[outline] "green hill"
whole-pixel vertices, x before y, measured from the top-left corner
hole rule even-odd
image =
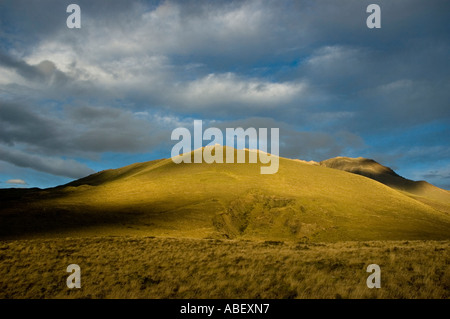
[[[174,164],[171,159],[164,159],[130,165],[122,168],[103,171],[54,189],[20,191],[6,190],[0,192],[3,206],[0,210],[0,238],[48,237],[122,235],[207,238],[232,238],[266,240],[296,240],[314,241],[450,239],[450,216],[446,211],[418,200],[405,193],[366,177],[319,165],[312,165],[280,157],[279,172],[271,175],[260,175],[261,163],[249,164]],[[450,206],[450,202],[440,201],[444,208]]]

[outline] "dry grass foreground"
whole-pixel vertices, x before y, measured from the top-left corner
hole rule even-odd
[[[40,239],[8,241],[0,241],[0,298],[441,298],[448,299],[450,295],[449,241],[383,241],[369,242],[311,243],[258,242],[241,240],[185,239],[142,237],[99,237],[93,238]],[[68,289],[66,285],[66,267],[73,262],[81,267],[81,289]],[[367,274],[366,267],[373,263],[381,266],[381,289],[369,289],[366,285]]]

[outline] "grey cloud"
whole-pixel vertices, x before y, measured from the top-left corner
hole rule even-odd
[[[10,56],[0,52],[0,65],[16,70],[19,74],[28,79],[36,80],[37,79],[38,80],[43,77],[43,74],[35,67],[29,65],[25,62],[20,60],[15,59],[11,57]]]
[[[69,118],[79,125],[80,129],[77,135],[72,137],[72,143],[84,151],[97,152],[127,152],[148,151],[164,142],[170,134],[169,130],[158,123],[158,119],[150,116],[144,118],[134,115],[132,112],[114,108],[81,106],[82,107],[72,107],[68,109]]]
[[[284,138],[281,149],[285,151],[286,157],[297,158],[307,160],[321,161],[332,157],[350,155],[346,153],[350,150],[364,149],[365,145],[361,137],[347,131],[339,131],[333,134],[324,132],[317,131],[308,132],[310,131],[292,131]]]
[[[419,81],[404,80],[400,80],[383,85],[361,95],[359,100],[364,106],[365,110],[358,113],[359,123],[360,127],[364,119],[367,123],[363,126],[367,130],[374,130],[378,126],[382,125],[383,128],[389,127],[394,129],[398,127],[412,127],[416,125],[421,125],[435,121],[449,119],[450,115],[450,110],[447,103],[450,99],[450,81]],[[371,121],[366,120],[370,115]]]
[[[430,183],[437,186],[445,189],[450,190],[450,166],[446,165],[438,165],[434,164],[430,165],[430,164],[420,170],[417,170],[410,172],[411,176],[410,177],[415,180],[425,180]],[[435,169],[437,167],[440,169]]]
[[[4,53],[0,52],[0,65],[9,68],[13,69],[19,74],[26,79],[33,81],[40,82],[44,81],[48,83],[53,84],[60,86],[66,84],[69,80],[67,76],[57,68],[53,62],[46,60],[42,61],[36,65],[30,65],[22,60],[16,59]]]
[[[7,148],[0,146],[0,160],[2,160],[13,164],[17,166],[31,168],[40,171],[60,176],[75,178],[79,178],[93,173],[94,171],[86,166],[74,160],[49,157],[34,155],[18,150]]]
[[[418,1],[392,3],[382,0],[384,28],[371,33],[365,26],[367,0],[356,5],[351,1],[295,2],[225,1],[212,4],[206,1],[194,2],[179,1],[135,3],[128,8],[121,2],[80,2],[89,25],[80,34],[61,27],[53,42],[64,44],[75,59],[72,75],[79,77],[76,85],[65,93],[79,96],[81,90],[88,97],[94,95],[100,99],[119,97],[133,101],[142,108],[167,109],[185,114],[195,111],[210,116],[227,117],[231,113],[235,118],[245,116],[272,116],[285,121],[307,121],[310,114],[318,112],[355,112],[355,119],[340,122],[351,129],[378,128],[381,124],[395,126],[400,122],[413,125],[423,101],[432,101],[432,112],[426,112],[430,120],[448,115],[444,103],[448,99],[448,90],[438,88],[431,94],[425,95],[416,89],[422,86],[435,87],[427,70],[437,70],[440,77],[448,75],[445,64],[448,45],[440,40],[444,32],[428,20],[420,20],[421,25],[435,40],[429,44],[421,37],[413,34],[404,42],[404,31],[416,21],[423,10],[432,12],[438,20],[444,19],[441,11]],[[295,60],[301,61],[298,70],[283,80],[277,79],[277,68],[282,73],[283,67],[273,65],[274,79],[251,77],[251,69],[261,64],[268,66],[275,61],[289,63]],[[379,94],[379,88],[404,79],[412,81],[419,98],[401,99],[397,93]],[[265,98],[271,85],[288,88],[303,85],[308,89],[298,94],[285,94],[279,99]],[[377,111],[371,125],[360,125],[376,107]],[[202,64],[202,68],[186,71],[182,63],[189,65],[193,63]],[[402,111],[406,106],[413,111],[411,116],[403,116]],[[388,33],[391,44],[387,47],[380,41],[385,41]],[[147,64],[145,58],[164,57]],[[81,84],[83,78],[89,78],[90,82]],[[407,14],[401,9],[403,5],[408,7]],[[402,23],[393,18],[400,14]],[[334,30],[330,45],[330,28]],[[252,84],[262,90],[249,89]],[[444,89],[449,83],[444,81],[441,85]],[[227,74],[234,75],[227,83]],[[414,50],[409,49],[414,42]]]
[[[100,153],[105,151],[114,152],[127,152],[146,151],[160,144],[164,137],[170,136],[168,130],[158,124],[158,119],[150,117],[145,119],[134,116],[132,112],[110,107],[76,106],[66,107],[62,113],[53,108],[44,108],[33,110],[26,105],[5,103],[0,103],[1,114],[0,119],[0,140],[8,145],[25,144],[31,149],[42,154],[65,155],[89,155],[89,153]],[[61,118],[56,117],[52,112],[59,113]]]
[[[337,124],[362,133],[373,133],[380,130],[395,129],[399,127],[405,128],[438,120],[448,119],[450,115],[450,110],[447,103],[450,98],[450,82],[447,75],[450,71],[445,53],[450,47],[445,51],[441,45],[437,47],[426,46],[418,50],[386,52],[378,52],[363,48],[357,48],[341,46],[324,47],[314,52],[304,64],[300,65],[297,75],[305,78],[311,88],[320,88],[319,94],[324,97],[325,103],[315,103],[308,108],[306,118],[317,112],[352,113],[352,118],[342,118]]]
[[[44,144],[48,141],[53,139],[60,134],[58,127],[58,122],[44,117],[31,111],[23,105],[0,102],[0,134],[0,141],[12,145],[18,142],[22,142]]]
[[[445,179],[450,179],[450,171],[444,172],[439,171],[435,170],[432,170],[422,175],[427,179],[432,179],[436,178]]]
[[[159,147],[170,147],[170,131],[165,126],[168,121],[162,122],[160,117],[153,115],[135,115],[131,112],[109,107],[73,106],[58,110],[51,107],[44,107],[32,110],[29,106],[18,104],[0,103],[0,142],[7,146],[0,145],[0,160],[21,167],[27,167],[41,172],[73,178],[78,178],[94,172],[89,168],[69,157],[76,157],[98,159],[103,152],[149,152]]]
[[[321,131],[303,131],[299,128],[285,122],[277,121],[271,118],[254,117],[243,120],[214,122],[216,121],[205,121],[203,124],[203,129],[210,127],[216,127],[225,132],[226,128],[232,128],[241,127],[245,129],[250,127],[259,128],[279,128],[280,146],[280,156],[291,158],[314,160],[318,161],[345,154],[349,150],[363,150],[366,146],[361,137],[348,131],[342,130],[332,133]]]
[[[296,58],[304,51],[308,54],[311,47],[329,41],[331,29],[334,43],[369,46],[380,41],[388,39],[390,45],[398,45],[403,39],[403,35],[411,30],[411,26],[421,27],[424,32],[431,33],[435,36],[442,36],[446,32],[439,26],[444,26],[447,20],[446,12],[450,6],[446,1],[430,1],[426,3],[418,0],[396,1],[381,0],[377,2],[383,9],[383,29],[372,32],[365,27],[366,14],[365,9],[371,0],[357,1],[287,1],[202,1],[114,1],[108,0],[88,1],[78,0],[85,22],[84,27],[75,33],[65,27],[65,8],[71,2],[51,0],[35,2],[15,0],[3,2],[3,12],[9,11],[7,22],[21,21],[24,35],[37,34],[45,38],[53,36],[57,33],[65,35],[69,43],[79,34],[86,36],[91,34],[94,27],[98,29],[102,27],[121,33],[127,32],[130,38],[143,41],[154,40],[149,48],[157,51],[163,49],[179,55],[194,55],[204,59],[207,55],[219,68],[219,58],[228,69],[236,61],[267,61],[275,57]],[[137,37],[132,32],[140,27],[146,31]],[[149,29],[145,23],[152,23],[153,28]]]
[[[418,144],[405,136],[421,125],[449,124],[450,74],[448,34],[449,1],[379,0],[382,11],[382,29],[367,30],[365,7],[373,1],[168,1],[164,2],[80,1],[83,20],[81,30],[71,30],[65,27],[65,8],[69,1],[5,1],[0,4],[0,23],[2,34],[0,64],[30,81],[0,85],[0,92],[6,100],[26,101],[1,108],[0,142],[42,155],[90,157],[106,151],[139,152],[165,144],[174,123],[196,115],[219,125],[273,127],[282,127],[283,156],[317,160],[358,151],[367,155],[382,154],[396,165],[409,155],[416,162],[433,160],[422,154],[426,149],[409,150]],[[437,132],[431,145],[438,148],[448,146],[448,134]],[[386,141],[386,132],[392,135],[406,133],[391,143]],[[164,122],[155,114],[174,116],[172,121]],[[363,138],[377,139],[379,144],[367,142]],[[51,106],[50,98],[57,100],[58,106]],[[441,150],[439,156],[448,156]],[[420,137],[421,143],[429,143]]]

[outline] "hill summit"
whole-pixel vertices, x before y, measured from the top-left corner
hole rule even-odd
[[[395,172],[371,160],[340,158],[328,160],[315,165],[280,157],[277,174],[265,175],[260,174],[261,163],[185,163],[175,164],[170,158],[135,164],[117,169],[106,170],[55,188],[40,190],[13,191],[5,190],[0,192],[3,204],[0,210],[0,238],[10,238],[118,235],[265,240],[314,241],[375,240],[449,239],[450,235],[449,192],[431,186],[442,193],[439,199],[427,197],[428,191],[420,195],[388,186],[390,180],[385,180],[380,177],[403,181]],[[357,174],[372,176],[368,178]]]
[[[368,159],[360,157],[356,158],[342,157],[337,157],[320,162],[319,165],[361,175],[372,179],[398,190],[406,192],[416,196],[423,197],[426,199],[430,199],[450,203],[450,192],[439,188],[425,181],[414,181],[400,176],[390,168],[382,165],[372,159]]]

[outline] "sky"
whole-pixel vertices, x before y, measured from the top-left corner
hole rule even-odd
[[[171,131],[180,126],[192,129],[194,120],[203,120],[203,127],[280,128],[280,156],[319,161],[338,156],[371,158],[394,169],[399,175],[415,180],[426,180],[442,188],[450,189],[450,2],[445,0],[407,0],[385,1],[376,0],[266,1],[172,1],[52,0],[44,1],[0,0],[0,187],[54,187],[105,169],[116,168],[134,163],[169,157],[176,142],[171,140]],[[373,2],[381,7],[381,29],[368,29],[366,7]],[[81,28],[68,29],[66,8],[73,2],[81,7]]]

